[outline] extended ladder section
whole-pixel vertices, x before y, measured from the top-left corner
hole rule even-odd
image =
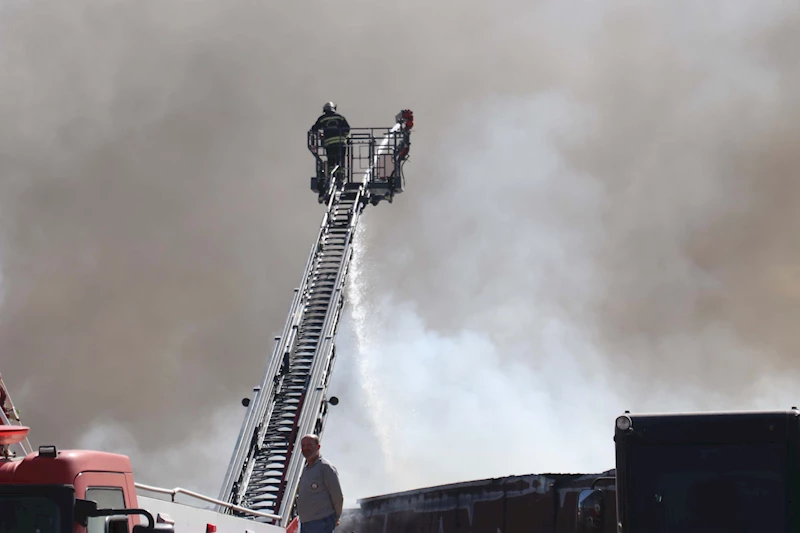
[[[334,398],[327,399],[327,390],[335,360],[335,339],[345,299],[344,292],[354,237],[359,219],[367,202],[375,204],[402,188],[402,165],[408,154],[409,131],[414,116],[408,110],[397,115],[397,124],[392,128],[352,129],[343,168],[328,168],[318,139],[309,136],[309,148],[317,160],[317,182],[323,186],[327,209],[306,265],[301,284],[295,291],[288,318],[279,337],[260,386],[256,387],[252,398],[243,402],[248,408],[220,494],[219,499],[233,505],[280,517],[280,521],[257,516],[253,519],[286,527],[294,516],[295,497],[304,460],[300,448],[300,439],[308,433],[322,436],[329,405],[337,404]],[[223,512],[245,515],[239,511],[219,508]]]
[[[18,426],[22,427],[19,416],[19,412],[12,402],[10,395],[1,375],[0,376],[0,424],[10,426]],[[30,454],[33,450],[27,436],[14,446],[18,446],[22,456]],[[4,448],[4,444],[0,443],[0,448]],[[10,450],[12,445],[5,445]],[[4,455],[3,450],[0,450],[0,455]]]

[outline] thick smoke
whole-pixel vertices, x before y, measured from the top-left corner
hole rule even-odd
[[[341,397],[359,398],[367,368],[381,393],[385,416],[371,419],[375,405],[343,401],[327,428],[325,446],[350,477],[349,498],[383,490],[525,471],[609,467],[610,421],[619,409],[790,405],[778,391],[758,400],[770,374],[792,377],[797,286],[794,170],[798,135],[796,8],[776,2],[663,2],[657,5],[502,2],[305,3],[301,6],[254,1],[127,3],[86,1],[4,4],[0,27],[0,152],[3,163],[0,202],[3,290],[0,369],[37,442],[128,448],[149,483],[190,485],[214,493],[244,412],[237,402],[259,379],[281,325],[322,213],[307,185],[314,161],[305,150],[305,132],[325,100],[334,99],[354,125],[389,125],[395,112],[409,106],[418,115],[406,193],[390,206],[368,208],[362,299],[377,323],[370,349],[356,343],[357,316],[344,327],[335,381]],[[211,468],[206,476],[176,460],[176,449]],[[374,464],[357,460],[362,447],[375,447]],[[392,436],[388,450],[375,435]]]
[[[553,73],[547,90],[489,95],[472,103],[439,137],[418,150],[412,168],[435,168],[434,179],[412,184],[405,201],[371,216],[367,255],[373,260],[363,282],[381,327],[366,332],[375,339],[361,354],[377,369],[371,384],[391,407],[384,418],[360,422],[361,427],[373,427],[396,446],[384,451],[376,441],[373,470],[359,471],[359,447],[340,435],[328,439],[345,444],[338,452],[359,483],[375,493],[486,476],[554,470],[599,471],[613,466],[612,420],[624,409],[646,410],[787,408],[798,403],[792,395],[797,372],[793,346],[797,286],[793,237],[799,188],[791,180],[800,161],[792,144],[798,140],[797,66],[784,56],[797,25],[796,13],[761,4],[757,11],[720,3],[711,14],[676,5],[668,9],[631,8],[578,27],[570,21],[559,26],[565,66]],[[592,50],[579,58],[567,36]],[[344,426],[355,417],[348,409],[333,418]]]
[[[796,283],[795,206],[800,190],[792,179],[798,158],[793,146],[798,139],[797,67],[785,54],[797,21],[796,14],[762,3],[757,10],[729,3],[700,8],[678,3],[664,9],[633,7],[609,12],[582,28],[583,59],[552,75],[552,88],[534,94],[487,97],[469,107],[470,115],[452,124],[449,137],[425,146],[439,155],[436,187],[427,186],[412,218],[396,209],[381,212],[380,242],[392,241],[396,248],[382,253],[376,239],[380,275],[399,280],[392,292],[417,302],[420,313],[439,328],[484,330],[509,341],[531,335],[529,315],[535,311],[576,324],[619,374],[626,374],[648,390],[657,377],[678,386],[687,383],[745,400],[758,372],[794,372]],[[562,30],[565,62],[575,53],[568,39],[576,25],[564,23]]]

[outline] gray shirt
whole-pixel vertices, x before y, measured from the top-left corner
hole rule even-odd
[[[338,472],[330,463],[320,456],[310,467],[307,462],[303,469],[299,482],[297,500],[297,510],[300,523],[321,519],[334,514],[337,519],[341,516],[343,505],[343,496],[338,477]]]

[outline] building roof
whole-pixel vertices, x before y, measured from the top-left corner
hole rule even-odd
[[[531,474],[482,479],[420,488],[359,499],[356,501],[361,507],[377,505],[386,501],[421,497],[435,497],[447,494],[470,494],[501,489],[505,491],[530,491],[545,492],[554,484],[568,484],[573,481],[614,475],[614,469],[605,472],[592,474],[568,473]]]

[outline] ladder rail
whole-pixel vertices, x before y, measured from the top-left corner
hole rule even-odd
[[[356,191],[354,196],[343,200],[344,187],[331,197],[331,209],[327,212],[316,243],[312,248],[312,261],[310,267],[306,269],[304,285],[329,283],[332,288],[329,295],[315,296],[302,290],[302,305],[298,305],[298,311],[314,305],[324,307],[324,318],[311,355],[311,364],[306,377],[306,387],[301,399],[303,405],[297,404],[291,440],[286,443],[286,450],[280,482],[269,483],[269,479],[278,477],[265,475],[266,481],[253,480],[253,469],[257,467],[260,446],[270,426],[262,420],[258,437],[248,442],[242,437],[242,448],[249,445],[246,461],[238,460],[232,471],[243,466],[242,475],[237,476],[240,483],[234,494],[228,493],[227,499],[234,504],[247,504],[242,500],[248,492],[257,494],[261,501],[256,502],[253,508],[271,504],[284,510],[278,514],[274,506],[270,511],[281,516],[284,527],[290,520],[302,463],[302,456],[299,452],[299,442],[303,435],[314,430],[316,421],[325,416],[327,412],[321,399],[325,390],[317,391],[321,375],[329,375],[334,352],[333,339],[338,328],[339,316],[343,302],[342,291],[348,264],[352,255],[351,245],[353,224],[364,207],[360,204],[363,188]],[[320,243],[327,239],[333,241],[332,259],[328,259]],[[296,357],[298,347],[287,341],[281,344],[289,349],[287,355]],[[296,326],[304,323],[299,312],[290,333],[298,334]],[[322,310],[308,308],[308,315],[323,314]],[[269,397],[271,410],[278,402],[277,396]],[[281,353],[273,354],[273,370]],[[274,502],[263,502],[274,493]],[[266,420],[270,420],[276,413],[270,411]],[[334,271],[336,275],[331,283],[328,278]],[[264,401],[264,390],[258,392]],[[262,414],[256,411],[252,418]],[[314,335],[308,334],[313,342]],[[252,421],[247,427],[254,427]],[[325,426],[323,421],[317,426]]]
[[[295,289],[293,300],[281,336],[276,338],[276,344],[263,376],[261,384],[255,391],[253,399],[248,407],[220,493],[220,500],[238,500],[248,484],[254,463],[254,457],[263,441],[267,430],[266,422],[272,413],[268,412],[274,405],[275,376],[278,372],[278,367],[283,361],[283,355],[290,353],[302,319],[304,298],[313,277],[313,270],[320,248],[320,244],[325,236],[334,202],[334,195],[331,194],[328,210],[324,213],[316,239],[310,250],[299,288]],[[235,484],[238,486],[234,495]]]
[[[277,338],[272,356],[269,360],[260,386],[254,388],[254,394],[247,411],[245,417],[230,465],[221,492],[220,499],[227,499],[235,481],[239,481],[235,477],[240,477],[247,457],[247,453],[251,448],[250,444],[259,421],[263,416],[267,406],[266,402],[272,393],[273,383],[272,377],[277,371],[276,366],[281,359],[280,354],[285,343],[281,342],[285,337],[286,330],[290,327],[294,313],[290,313],[284,328],[284,335]],[[295,289],[292,305],[292,310],[297,306],[299,289]]]
[[[263,440],[263,434],[267,427],[263,423],[267,409],[271,406],[274,387],[274,378],[278,370],[278,365],[283,362],[283,354],[289,351],[301,319],[303,296],[307,288],[321,239],[328,220],[328,214],[326,211],[317,238],[309,254],[299,289],[295,288],[289,314],[280,337],[276,337],[276,343],[263,376],[262,382],[248,408],[220,494],[220,500],[227,500],[231,498],[235,483],[247,485],[245,464],[254,454],[253,439]],[[261,424],[263,430],[260,435],[254,434]]]
[[[329,309],[324,324],[318,354],[326,354],[322,357],[315,357],[310,375],[311,379],[306,393],[305,404],[299,423],[299,429],[295,441],[295,448],[297,449],[303,436],[310,433],[318,433],[319,437],[327,414],[326,401],[326,392],[334,358],[334,341],[338,328],[345,299],[344,294],[346,278],[352,258],[352,247],[354,232],[363,207],[359,200],[364,190],[359,188],[350,218],[344,247],[344,254],[341,261]],[[287,471],[288,487],[282,500],[279,513],[283,518],[282,525],[287,526],[290,512],[293,507],[302,466],[303,456],[298,453],[293,453]]]
[[[366,159],[362,150],[357,156],[365,165],[362,179],[353,182],[354,164],[344,166],[347,177],[335,179],[333,168],[327,178],[326,206],[315,242],[311,248],[300,285],[295,291],[286,322],[268,363],[260,387],[256,387],[243,422],[220,494],[219,500],[231,505],[219,507],[220,512],[241,512],[242,508],[258,511],[261,516],[278,516],[277,524],[286,528],[293,516],[296,496],[304,461],[300,450],[303,435],[314,433],[321,437],[326,424],[329,407],[327,392],[336,359],[335,340],[346,301],[345,290],[353,254],[353,243],[360,218],[366,205],[386,196],[385,182],[398,172],[398,133],[407,141],[413,118],[408,110],[394,127],[382,129],[383,138],[378,143],[373,128],[354,136],[354,143],[366,150]],[[309,149],[318,148],[310,136]],[[385,184],[371,189],[381,179]],[[319,151],[312,150],[319,163]]]

